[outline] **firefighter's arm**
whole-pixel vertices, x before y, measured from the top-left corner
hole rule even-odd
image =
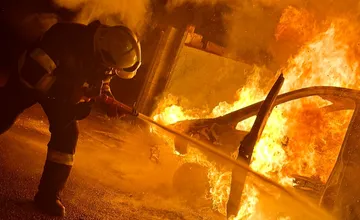
[[[110,84],[112,78],[113,77],[109,76],[102,80],[102,82],[100,90],[100,98],[97,99],[97,101],[100,101],[105,107],[107,115],[112,118],[117,117],[121,118],[122,117],[126,114],[121,113],[121,109],[118,109],[116,105],[112,102],[107,102],[109,101],[105,99],[109,97],[113,100],[115,100],[113,95],[111,91]]]
[[[30,47],[23,53],[18,62],[18,71],[21,81],[27,86],[38,91],[48,97],[55,97],[61,99],[69,99],[73,93],[76,86],[76,72],[66,64],[71,51],[69,45],[67,45],[67,38],[69,34],[69,30],[78,30],[84,27],[83,25],[77,24],[64,24],[58,23],[54,25],[46,32]]]
[[[50,89],[54,83],[56,79],[54,72],[56,70],[57,66],[53,59],[41,48],[36,48],[31,50],[30,50],[23,53],[19,60],[18,69],[20,79],[26,86],[30,88],[35,89],[44,94],[47,94]]]
[[[100,95],[98,99],[98,101],[99,101],[106,105],[106,107],[107,115],[112,118],[121,118],[128,114],[134,114],[132,109],[124,104],[116,100],[111,91],[110,84],[113,75],[109,74],[102,81],[102,83],[100,91]]]
[[[116,106],[111,103],[107,103],[105,97],[109,97],[113,98],[113,95],[111,91],[110,85],[111,79],[113,77],[109,76],[108,77],[104,77],[106,78],[102,80],[100,90],[99,96],[95,99],[98,104],[100,105],[101,109],[105,111],[108,117],[113,118],[119,117],[120,118],[124,115],[122,114],[118,114],[118,112]]]
[[[61,99],[67,99],[71,94],[73,89],[72,80],[65,80],[66,76],[63,76],[63,74],[59,74],[59,68],[61,69],[59,62],[60,58],[57,53],[51,53],[48,51],[53,51],[47,46],[49,40],[46,34],[37,41],[33,46],[23,53],[18,62],[18,72],[20,81],[25,85],[30,88],[36,90],[45,97],[49,97]],[[57,44],[56,38],[51,38],[54,42],[52,43]]]
[[[55,24],[47,31],[29,48],[22,54],[18,61],[18,72],[21,80],[23,84],[30,88],[37,90],[47,96],[49,91],[54,84],[57,80],[56,74],[59,64],[60,58],[58,54],[54,52],[52,45],[59,45],[59,38],[57,36],[62,28],[60,24]]]

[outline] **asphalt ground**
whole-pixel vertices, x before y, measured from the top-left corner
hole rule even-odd
[[[67,215],[64,219],[178,219],[224,219],[224,217],[211,210],[211,203],[205,201],[200,204],[195,205],[185,201],[174,188],[173,177],[179,167],[179,159],[168,150],[162,150],[160,160],[156,163],[149,159],[151,146],[158,144],[147,130],[136,125],[120,121],[111,121],[97,115],[92,115],[80,123],[80,136],[73,170],[62,196],[63,203],[66,207]],[[46,145],[50,137],[47,121],[39,106],[35,106],[23,114],[9,131],[0,136],[0,219],[57,219],[43,214],[34,208],[32,200],[37,188],[46,155]]]

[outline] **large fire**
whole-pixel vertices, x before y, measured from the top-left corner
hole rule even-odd
[[[334,113],[325,113],[320,107],[330,104],[319,97],[311,97],[280,105],[274,109],[268,121],[261,138],[255,147],[250,167],[254,170],[286,186],[292,186],[292,175],[296,174],[305,176],[319,178],[322,182],[326,181],[334,165],[352,113],[348,111]],[[286,30],[291,29],[291,37],[295,36],[296,29],[302,33],[297,33],[303,45],[296,55],[288,60],[287,66],[280,70],[284,74],[285,82],[281,92],[286,92],[310,86],[335,86],[351,88],[358,88],[358,68],[359,64],[356,60],[351,43],[351,31],[344,31],[344,27],[349,26],[344,20],[337,20],[324,24],[327,28],[323,31],[315,30],[315,20],[308,12],[289,7],[284,12],[277,29],[276,38],[280,40],[289,37]],[[236,97],[236,101],[232,103],[222,102],[210,112],[205,111],[185,110],[179,105],[159,105],[154,119],[165,124],[170,124],[183,120],[198,118],[218,117],[254,103],[265,98],[267,92],[259,88],[259,73],[261,69],[256,67],[252,76],[248,78],[246,86],[238,90]],[[211,187],[210,193],[215,209],[224,214],[228,197],[231,178],[231,172],[226,170],[219,170],[213,163],[208,161],[200,152],[190,152],[184,158],[184,162],[196,162],[209,168],[208,175]],[[248,219],[262,212],[256,207],[259,200],[257,190],[250,185],[246,185],[244,189],[242,207],[235,219]],[[250,131],[254,118],[238,123],[237,129]],[[304,27],[309,27],[304,32]]]

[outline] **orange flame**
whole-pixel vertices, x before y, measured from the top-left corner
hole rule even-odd
[[[298,44],[302,44],[306,42],[312,38],[315,34],[317,30],[317,27],[315,22],[315,18],[309,12],[304,9],[297,9],[291,6],[284,10],[276,29],[275,37],[277,41],[288,41],[297,42]]]

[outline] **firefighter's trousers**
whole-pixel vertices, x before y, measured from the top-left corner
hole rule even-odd
[[[65,102],[61,102],[55,99],[40,97],[38,93],[22,84],[17,76],[11,76],[7,83],[4,87],[0,87],[0,134],[1,134],[8,130],[13,124],[18,116],[26,109],[37,103],[41,105],[48,118],[50,126],[51,137],[48,146],[48,152],[43,174],[39,188],[39,192],[44,190],[44,194],[51,194],[51,196],[57,196],[62,189],[70,172],[72,165],[78,138],[78,127],[74,107],[75,109],[75,104],[68,104]]]
[[[72,165],[76,146],[78,138],[78,128],[75,111],[75,105],[49,98],[40,98],[36,91],[28,88],[20,82],[16,76],[11,76],[11,77],[5,86],[0,88],[0,134],[1,134],[8,130],[13,124],[18,116],[26,109],[37,103],[41,105],[48,118],[50,126],[51,138],[48,144],[48,160],[63,164]]]

